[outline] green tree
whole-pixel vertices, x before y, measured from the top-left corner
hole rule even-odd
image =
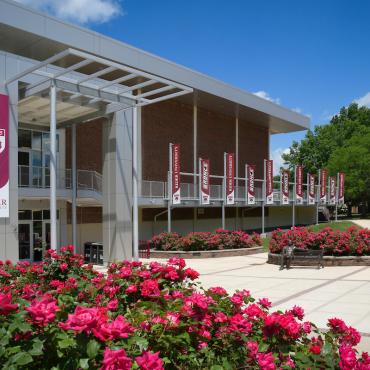
[[[345,146],[336,149],[332,154],[329,160],[327,167],[330,173],[345,172],[346,175],[345,180],[345,193],[347,198],[354,204],[363,204],[362,213],[366,213],[366,205],[370,199],[370,128],[363,128],[359,133],[354,135],[351,139],[346,142]]]

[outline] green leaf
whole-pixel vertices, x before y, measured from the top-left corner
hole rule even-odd
[[[218,365],[214,365],[209,369],[212,370],[224,370],[224,368],[222,366]]]
[[[42,354],[43,352],[43,342],[37,338],[33,340],[33,346],[31,350],[28,352],[33,356],[37,356]]]
[[[67,338],[64,339],[59,341],[58,344],[58,346],[62,349],[68,348],[70,347],[74,347],[76,344],[75,340],[72,338],[67,337]]]
[[[93,340],[93,339],[89,341],[87,345],[87,354],[89,357],[91,359],[96,357],[100,348],[100,344],[95,340]]]
[[[33,361],[32,356],[26,352],[19,352],[12,357],[12,363],[19,366],[23,366]]]
[[[258,349],[259,352],[266,352],[268,350],[269,346],[269,344],[261,342]]]
[[[83,369],[89,369],[89,359],[87,358],[83,358],[85,359],[80,359],[79,362],[80,367]]]

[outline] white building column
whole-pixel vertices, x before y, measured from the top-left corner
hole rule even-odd
[[[52,81],[50,89],[50,211],[51,233],[51,249],[58,249],[57,242],[57,213],[56,184],[57,179],[56,148],[56,123],[57,119],[56,114],[56,87],[54,81]]]
[[[71,128],[71,150],[72,148],[71,164],[72,196],[71,218],[72,226],[72,244],[76,250],[78,249],[77,240],[77,159],[76,152],[77,150],[76,145],[77,129],[76,124],[73,124]]]
[[[193,171],[194,177],[193,175],[194,194],[194,196],[199,188],[197,184],[197,178],[196,174],[198,170],[197,166],[198,160],[197,138],[198,132],[198,114],[197,97],[196,92],[194,92],[193,107]],[[193,231],[194,233],[197,229],[197,209],[198,208],[194,207],[193,212]],[[200,182],[200,177],[199,180]]]
[[[138,227],[139,223],[138,214],[138,116],[137,107],[135,106],[131,109],[133,110],[132,137],[132,159],[133,169],[132,173],[133,181],[133,239],[133,258],[138,261],[139,257],[139,231]]]

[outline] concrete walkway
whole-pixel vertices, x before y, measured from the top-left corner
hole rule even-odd
[[[280,271],[279,266],[267,264],[267,253],[246,256],[205,259],[199,259],[187,260],[187,265],[195,269],[201,274],[200,279],[204,287],[222,286],[231,293],[238,289],[248,289],[255,298],[269,298],[275,310],[279,309],[284,310],[296,305],[302,306],[306,314],[306,319],[312,321],[320,328],[326,328],[327,319],[334,317],[342,318],[348,324],[354,327],[362,333],[363,339],[359,347],[363,350],[370,350],[370,266],[350,267],[327,267],[319,270],[312,267],[294,267],[289,270]]]
[[[370,229],[370,219],[362,219],[358,220],[350,220],[354,223],[358,225],[363,228],[367,228]]]

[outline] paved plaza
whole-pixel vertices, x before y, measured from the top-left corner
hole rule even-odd
[[[255,298],[268,297],[273,305],[273,309],[279,309],[284,310],[298,304],[303,307],[306,313],[306,319],[312,321],[320,328],[325,328],[327,319],[333,317],[342,318],[348,324],[359,330],[363,337],[359,349],[370,350],[370,266],[364,266],[326,267],[319,270],[313,267],[294,267],[289,270],[280,271],[279,266],[267,264],[267,252],[250,256],[187,260],[187,265],[195,269],[201,274],[200,279],[204,287],[222,286],[231,293],[238,289],[248,289]]]

